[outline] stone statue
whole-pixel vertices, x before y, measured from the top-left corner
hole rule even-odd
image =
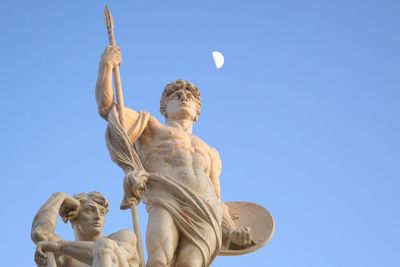
[[[90,193],[81,193],[77,194],[72,197],[64,193],[55,193],[47,200],[37,213],[33,221],[31,235],[32,239],[37,245],[35,256],[35,261],[38,266],[71,267],[92,266],[101,267],[106,266],[135,267],[139,266],[139,260],[136,245],[136,235],[130,230],[122,230],[114,233],[106,237],[101,236],[106,214],[108,211],[108,202],[104,196],[98,192],[92,192]],[[70,222],[74,231],[75,237],[75,241],[69,241],[63,240],[57,235],[54,232],[58,214],[61,216],[64,222]]]
[[[144,267],[144,261],[136,206],[141,200],[146,206],[148,217],[146,241],[148,257],[146,267],[165,267],[169,266],[192,267],[209,266],[217,255],[239,255],[253,251],[261,247],[271,238],[274,228],[272,216],[262,207],[252,203],[242,202],[223,203],[221,199],[220,181],[221,161],[218,151],[193,134],[193,124],[199,119],[201,104],[199,90],[194,84],[183,80],[177,80],[165,86],[160,102],[160,110],[165,119],[164,124],[147,112],[139,112],[124,106],[119,70],[122,59],[120,49],[116,44],[113,31],[114,23],[109,9],[105,7],[105,18],[110,42],[101,56],[95,92],[99,115],[107,121],[106,141],[112,160],[122,168],[125,174],[124,181],[124,196],[120,209],[131,208],[135,232],[128,230],[122,230],[106,237],[101,236],[105,216],[108,210],[108,201],[99,193],[78,194],[72,197],[64,193],[54,193],[40,209],[34,219],[32,227],[32,239],[37,245],[35,261],[38,266],[101,266]],[[63,241],[54,232],[58,214],[63,218],[64,222],[70,222],[75,232],[75,241]],[[114,79],[116,104],[112,83]]]
[[[126,172],[125,181],[125,197],[121,207],[126,208],[141,199],[145,203],[149,214],[146,241],[148,256],[147,266],[209,266],[222,247],[246,247],[254,245],[250,229],[246,227],[236,227],[231,218],[228,209],[220,199],[220,185],[221,161],[217,150],[211,147],[192,132],[193,124],[200,116],[200,92],[194,84],[180,79],[165,86],[160,103],[160,110],[166,120],[165,125],[148,113],[125,108],[126,135],[132,145],[133,143],[144,169]],[[112,81],[113,70],[121,64],[121,52],[117,46],[107,46],[100,59],[98,78],[96,86],[96,99],[100,116],[109,121],[116,117]]]

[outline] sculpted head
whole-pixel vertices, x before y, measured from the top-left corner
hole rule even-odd
[[[75,232],[75,234],[78,240],[84,240],[88,241],[97,239],[101,235],[105,220],[105,217],[108,211],[108,201],[101,193],[97,192],[92,192],[88,193],[83,193],[75,194],[74,197],[76,199],[80,202],[80,208],[79,213],[76,218],[71,220],[71,224]]]
[[[163,116],[167,119],[174,119],[191,118],[194,122],[199,118],[201,105],[200,97],[200,93],[197,87],[192,83],[180,79],[165,86],[160,102],[160,111]]]

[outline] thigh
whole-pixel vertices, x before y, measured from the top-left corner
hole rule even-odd
[[[217,238],[213,229],[209,224],[203,224],[201,228],[202,228],[203,232],[202,238],[197,240],[198,244],[199,245],[195,245],[193,241],[182,235],[180,237],[177,255],[177,267],[186,267],[209,266],[211,263],[211,259],[218,248],[217,247]]]
[[[170,214],[164,209],[160,207],[154,206],[149,210],[149,214],[146,237],[147,243],[146,241],[147,250],[150,262],[162,262],[166,264],[171,264],[173,260],[174,256],[178,243],[179,238],[178,231]]]
[[[180,240],[177,257],[176,262],[176,267],[200,267],[204,266],[204,261],[202,253],[198,247],[186,238],[181,238]]]

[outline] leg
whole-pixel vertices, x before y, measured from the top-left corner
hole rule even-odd
[[[198,267],[209,266],[212,262],[210,258],[212,257],[214,253],[217,248],[217,238],[211,226],[207,224],[203,224],[202,226],[204,237],[206,241],[205,244],[202,240],[198,240],[201,248],[197,246],[191,241],[184,236],[180,236],[179,245],[176,262],[176,267]]]
[[[113,240],[106,238],[102,238],[97,240],[94,246],[93,251],[93,267],[109,267],[113,266],[124,267],[129,267],[128,261],[124,256],[119,247]]]
[[[174,255],[178,244],[179,239],[178,230],[175,225],[173,220],[168,212],[164,209],[160,207],[154,206],[149,210],[148,224],[147,228],[146,243],[147,244],[148,258],[147,267],[166,267],[171,265],[174,259]]]
[[[191,242],[186,238],[181,238],[179,246],[179,252],[177,258],[176,267],[202,267],[203,265],[203,257],[199,248]]]

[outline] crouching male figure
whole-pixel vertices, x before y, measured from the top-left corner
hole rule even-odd
[[[64,193],[54,193],[45,203],[37,213],[33,221],[31,235],[32,239],[37,245],[35,256],[35,261],[38,266],[51,266],[51,261],[55,261],[57,267],[65,266],[70,267],[92,266],[101,267],[109,266],[130,267],[135,267],[139,266],[139,259],[136,247],[136,235],[130,230],[122,230],[114,233],[106,237],[101,236],[106,214],[108,211],[108,201],[100,192],[92,192],[90,193],[81,193],[77,194],[72,197]],[[64,222],[70,222],[74,231],[75,237],[75,241],[67,241],[63,240],[57,235],[54,232],[58,215],[59,213]]]

